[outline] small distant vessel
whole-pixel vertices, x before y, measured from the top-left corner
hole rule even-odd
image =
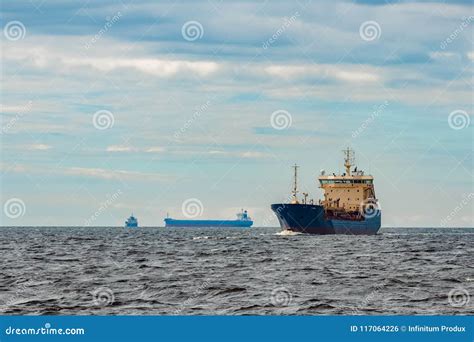
[[[132,214],[125,222],[125,228],[138,228],[138,222],[137,218],[134,217],[133,212]]]
[[[371,235],[377,233],[381,226],[381,210],[375,195],[373,176],[367,175],[356,167],[351,171],[354,162],[354,152],[348,148],[344,151],[345,155],[345,168],[346,172],[341,175],[326,175],[322,169],[319,179],[319,183],[324,192],[324,200],[319,200],[319,204],[314,204],[313,200],[307,201],[308,193],[303,193],[302,204],[297,196],[297,165],[294,166],[294,184],[291,203],[272,204],[271,208],[276,215],[282,228],[290,231],[313,234],[352,234],[356,235],[363,234]]]
[[[253,223],[252,219],[248,215],[248,211],[242,209],[241,212],[237,213],[237,219],[233,220],[179,220],[168,217],[164,219],[165,225],[167,227],[201,227],[208,228],[206,227],[219,228],[227,228],[232,227],[243,228],[247,228],[251,227]]]

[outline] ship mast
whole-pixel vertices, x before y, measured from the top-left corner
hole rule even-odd
[[[354,151],[347,147],[347,149],[343,151],[345,155],[345,161],[344,165],[346,169],[346,175],[349,176],[351,175],[351,167],[354,162]]]
[[[298,190],[297,189],[297,170],[299,166],[296,164],[293,166],[294,170],[294,185],[292,193],[293,198],[291,203],[294,204],[299,204],[297,197]]]

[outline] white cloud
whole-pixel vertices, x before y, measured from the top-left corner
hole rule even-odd
[[[66,40],[56,37],[53,41],[47,37],[37,37],[35,41],[41,41],[41,45],[37,45],[31,42],[18,42],[18,44],[5,46],[2,58],[6,61],[10,60],[31,67],[39,69],[49,69],[56,70],[62,73],[67,72],[79,71],[84,67],[104,72],[130,70],[163,78],[169,78],[177,75],[188,76],[196,75],[203,78],[219,71],[220,64],[208,59],[198,60],[187,58],[170,58],[166,56],[157,56],[146,51],[142,46],[130,45],[111,39],[104,39],[100,48],[89,51],[85,55],[81,42],[85,38],[81,36],[71,37]],[[122,51],[133,50],[133,55],[125,55]]]
[[[109,180],[136,181],[168,181],[173,179],[172,176],[156,173],[150,173],[137,171],[123,170],[115,170],[99,168],[73,167],[62,167],[58,168],[54,167],[40,167],[28,165],[21,165],[17,164],[10,166],[4,163],[0,163],[0,171],[7,173],[47,174],[53,176],[63,175],[64,176],[79,176]]]
[[[113,146],[108,146],[106,150],[108,152],[131,152],[132,150],[133,149],[129,146],[111,145]]]
[[[239,158],[258,159],[268,157],[268,155],[264,153],[256,151],[235,152],[231,152],[219,150],[211,150],[207,152],[210,155],[216,156],[231,157]]]
[[[291,63],[271,65],[257,61],[244,64],[237,62],[221,60],[214,61],[209,59],[186,59],[181,57],[173,59],[162,57],[153,57],[142,49],[137,51],[136,57],[123,56],[119,53],[123,44],[113,40],[108,40],[109,52],[99,51],[87,56],[83,55],[82,51],[77,51],[80,38],[71,38],[72,41],[77,41],[77,45],[66,48],[59,48],[55,43],[47,47],[30,45],[26,49],[19,46],[9,46],[5,49],[4,58],[34,68],[55,70],[61,73],[82,73],[81,68],[87,68],[104,72],[123,71],[130,70],[155,76],[159,78],[188,77],[195,75],[200,77],[229,79],[229,76],[235,76],[235,72],[242,76],[251,77],[258,75],[264,80],[268,80],[268,76],[291,80],[295,80],[311,77],[327,78],[350,83],[357,82],[362,83],[378,81],[382,79],[382,72],[380,68],[376,68],[369,65],[339,64],[319,64],[313,63],[295,64]],[[109,57],[115,53],[120,57]]]
[[[48,150],[52,148],[52,146],[44,144],[32,144],[25,147],[29,150],[34,150],[43,151]]]
[[[151,147],[146,149],[146,152],[149,153],[157,153],[164,152],[167,150],[163,147],[155,146],[156,147]]]
[[[359,66],[348,65],[340,64],[342,65],[314,64],[310,64],[306,65],[301,65],[297,66],[293,65],[275,65],[269,66],[264,69],[267,74],[288,80],[309,77],[313,77],[335,79],[340,81],[355,82],[373,82],[381,79],[380,72],[371,67],[365,65]],[[364,71],[364,69],[368,69],[371,71]]]
[[[228,153],[224,151],[216,150],[212,150],[208,151],[208,154],[213,155],[227,155]]]
[[[264,153],[256,151],[248,151],[240,154],[241,157],[243,158],[258,159],[268,157],[268,155]]]
[[[138,148],[129,146],[121,145],[111,145],[106,148],[107,153],[108,152],[137,152],[156,153],[165,152],[166,150],[164,147],[156,146],[151,147],[147,148]]]
[[[81,176],[111,180],[165,180],[170,178],[163,175],[154,173],[146,173],[133,171],[123,170],[113,170],[98,168],[91,168],[73,167],[71,168],[64,168],[57,170],[61,173],[68,175]]]
[[[430,53],[430,58],[436,60],[442,60],[456,58],[456,57],[459,58],[460,56],[456,53],[450,52],[446,52],[436,51]]]
[[[160,77],[170,77],[179,74],[196,74],[200,76],[206,76],[218,71],[219,66],[216,62],[208,61],[171,60],[154,58],[70,58],[66,57],[61,59],[63,64],[69,66],[88,66],[101,71],[111,71],[128,68],[135,69],[141,72]]]
[[[31,100],[28,104],[24,105],[12,105],[0,104],[0,113],[18,113],[22,114],[27,111],[31,109]]]

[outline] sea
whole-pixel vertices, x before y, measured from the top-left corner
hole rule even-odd
[[[474,229],[384,228],[376,236],[322,235],[286,234],[279,228],[221,229],[209,228],[168,228],[148,227],[132,230],[119,227],[1,227],[0,232],[0,254],[2,262],[0,273],[0,314],[19,315],[461,315],[474,314]]]

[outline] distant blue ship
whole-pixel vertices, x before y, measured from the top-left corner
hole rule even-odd
[[[138,222],[137,218],[134,217],[133,212],[132,214],[125,222],[125,228],[138,228]]]
[[[231,227],[244,228],[248,228],[252,226],[253,222],[248,215],[247,210],[243,210],[239,213],[237,213],[237,219],[233,220],[179,220],[168,217],[164,219],[165,225],[167,227],[200,227],[205,228],[209,227],[216,228],[227,228]]]

